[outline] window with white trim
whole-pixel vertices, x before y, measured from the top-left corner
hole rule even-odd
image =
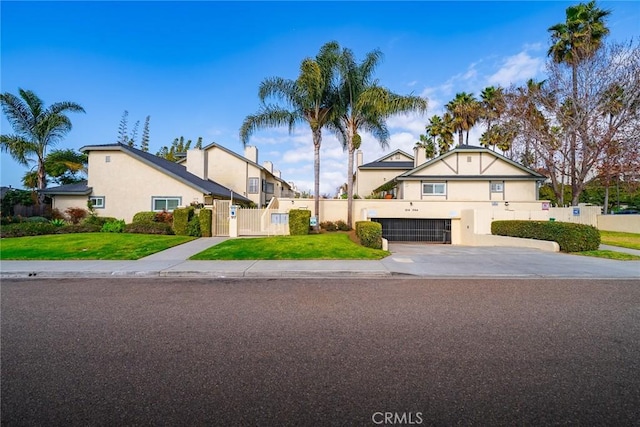
[[[171,212],[179,206],[181,205],[181,197],[152,197],[152,211],[166,211]]]
[[[424,182],[422,185],[422,195],[446,195],[446,183],[441,182],[441,183]]]
[[[105,206],[105,197],[103,196],[91,196],[90,198],[89,196],[89,201],[94,209],[103,209]]]
[[[490,187],[491,193],[502,193],[504,190],[504,183],[502,182],[491,182]]]
[[[248,192],[251,194],[255,194],[259,193],[259,178],[255,177],[250,177],[249,180],[249,185]]]

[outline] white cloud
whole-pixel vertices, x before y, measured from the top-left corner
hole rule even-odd
[[[543,59],[532,57],[525,50],[515,55],[508,57],[504,60],[500,69],[488,78],[488,83],[499,85],[505,87],[525,81],[536,76],[543,69],[544,63]]]

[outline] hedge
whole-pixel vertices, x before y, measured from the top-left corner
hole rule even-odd
[[[129,233],[148,234],[171,235],[175,234],[172,228],[168,223],[149,221],[140,221],[125,225],[124,232]]]
[[[212,237],[212,215],[213,211],[210,209],[201,209],[199,213],[200,228],[202,237]]]
[[[87,217],[82,221],[82,224],[92,224],[97,225],[101,227],[105,225],[106,223],[110,222],[117,221],[117,218],[113,217],[102,217],[95,215],[91,215]]]
[[[382,249],[382,226],[380,223],[372,221],[357,221],[356,224],[356,234],[360,241],[363,246],[378,249]]]
[[[154,221],[157,213],[152,211],[144,211],[136,213],[133,217],[132,222],[132,223],[143,222],[149,222]]]
[[[491,234],[506,236],[558,242],[561,252],[578,252],[596,250],[600,247],[600,233],[595,227],[587,225],[579,224],[547,221],[505,220],[491,222]]]
[[[7,237],[13,237],[34,236],[48,234],[55,234],[57,227],[54,225],[49,223],[33,222],[24,222],[22,223],[18,223],[3,225],[0,229],[0,237],[6,238]]]
[[[188,236],[197,237],[201,237],[202,235],[200,225],[200,220],[198,216],[193,215],[189,221],[187,225],[187,234]]]
[[[178,208],[173,211],[173,227],[176,235],[188,235],[188,226],[189,222],[193,216],[195,209],[192,207],[188,207],[186,208]]]
[[[289,229],[290,235],[305,235],[309,234],[310,221],[311,215],[311,211],[307,210],[294,209],[289,211]]]

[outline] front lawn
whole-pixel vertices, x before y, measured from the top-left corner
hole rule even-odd
[[[190,260],[290,260],[329,259],[353,259],[376,260],[388,256],[390,252],[364,247],[355,243],[344,233],[326,233],[298,236],[281,236],[261,238],[244,238],[227,240],[191,257]]]
[[[194,237],[169,235],[155,235],[120,233],[79,233],[75,234],[47,235],[11,238],[4,238],[0,240],[0,259],[5,260],[135,260],[186,242],[194,239]]]
[[[636,249],[640,250],[640,234],[632,233],[605,231],[600,230],[601,239],[601,243],[607,245],[623,247],[631,249]]]

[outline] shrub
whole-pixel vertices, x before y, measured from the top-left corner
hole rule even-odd
[[[518,220],[510,221],[493,221],[491,225],[491,232],[495,235],[499,235],[557,242],[562,252],[577,252],[597,250],[600,245],[600,235],[597,229],[592,226],[580,224],[557,222],[532,221]]]
[[[56,232],[56,227],[50,223],[34,222],[22,222],[20,223],[16,223],[5,225],[0,228],[0,237],[4,238],[11,237],[36,236],[39,235],[52,234]]]
[[[165,211],[164,210],[160,212],[156,212],[153,221],[158,222],[162,222],[171,225],[173,224],[173,215],[171,212]]]
[[[124,229],[124,232],[128,233],[147,234],[170,235],[174,234],[173,230],[170,225],[162,222],[146,221],[140,221],[129,224],[127,224]]]
[[[56,227],[54,233],[57,234],[82,233],[89,233],[98,232],[102,229],[100,226],[93,224],[68,224],[60,227]]]
[[[202,237],[200,222],[199,216],[192,216],[187,225],[187,235],[189,236],[198,237]]]
[[[173,227],[176,235],[188,235],[188,226],[189,222],[193,217],[195,209],[192,207],[185,208],[178,208],[174,210],[173,215]]]
[[[325,221],[321,223],[320,222],[320,227],[326,231],[329,232],[337,231],[338,229],[337,225],[331,221]]]
[[[199,213],[200,228],[202,237],[212,237],[212,215],[213,211],[210,209],[201,209]]]
[[[344,221],[342,220],[338,220],[335,224],[338,230],[343,231],[349,231],[352,229],[351,226]]]
[[[49,222],[53,225],[57,227],[63,226],[67,224],[67,222],[63,219],[53,219]]]
[[[51,219],[63,219],[64,221],[65,217],[64,214],[57,208],[55,208],[51,210]]]
[[[110,222],[117,221],[117,218],[113,217],[102,217],[95,215],[88,215],[82,222],[82,224],[91,224],[96,225],[101,227],[105,225],[106,223]]]
[[[157,212],[149,211],[143,211],[137,213],[133,216],[132,223],[143,222],[149,222],[154,221],[156,216]]]
[[[360,241],[363,246],[378,249],[382,249],[382,225],[379,223],[371,221],[357,221],[356,224],[356,234]]]
[[[34,217],[29,217],[24,220],[25,222],[42,223],[48,223],[49,221],[48,219],[43,217],[37,216],[32,216]]]
[[[75,207],[70,207],[65,210],[65,213],[72,224],[78,224],[90,213],[85,209]]]
[[[121,233],[124,231],[125,227],[125,221],[123,220],[114,220],[116,221],[112,221],[106,222],[102,227],[100,232]]]
[[[305,235],[309,234],[310,221],[311,215],[311,211],[307,210],[293,209],[289,211],[289,227],[290,235]]]

